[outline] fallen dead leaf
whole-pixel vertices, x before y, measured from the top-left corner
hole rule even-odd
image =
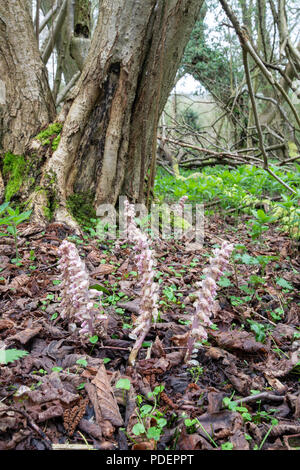
[[[212,332],[211,334],[214,338],[220,347],[231,350],[238,350],[242,351],[246,353],[268,353],[267,347],[263,344],[256,341],[253,334],[245,331],[232,330],[228,331]]]
[[[10,337],[10,340],[18,341],[22,344],[24,345],[30,341],[33,338],[39,334],[42,329],[42,326],[38,326],[34,328],[28,328],[20,332],[15,335]]]
[[[122,426],[123,422],[111,385],[106,372],[105,366],[103,364],[99,366],[97,374],[92,381],[91,385],[95,386],[97,399],[101,414],[101,422],[97,424],[101,426],[102,420],[107,420],[111,422],[114,426]]]
[[[115,266],[108,264],[110,265],[105,264],[101,264],[100,266],[93,271],[90,275],[91,277],[95,277],[105,275],[110,274],[115,270]]]

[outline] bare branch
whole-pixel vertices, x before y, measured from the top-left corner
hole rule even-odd
[[[41,33],[50,20],[56,12],[59,6],[59,0],[56,0],[55,4],[54,5],[48,12],[44,18],[41,22],[39,26],[39,33]]]
[[[48,61],[54,48],[55,43],[57,36],[59,33],[63,24],[65,17],[65,12],[68,1],[69,0],[64,0],[64,1],[57,16],[56,20],[53,27],[49,33],[48,37],[46,41],[46,45],[44,50],[42,53],[42,60],[46,65]]]
[[[243,56],[243,60],[246,78],[249,93],[254,115],[259,141],[260,147],[264,161],[264,165],[263,166],[266,171],[276,180],[293,194],[297,193],[279,177],[269,168],[268,163],[268,159],[264,145],[262,131],[260,123],[254,95],[250,74],[248,63],[247,52],[244,47],[242,48]]]
[[[57,106],[63,101],[70,89],[74,86],[81,74],[81,73],[79,70],[72,78],[62,91],[59,93],[56,102],[56,106]]]

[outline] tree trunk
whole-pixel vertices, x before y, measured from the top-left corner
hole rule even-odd
[[[26,158],[30,159],[32,154],[40,154],[40,166],[34,177],[35,190],[30,199],[37,219],[45,219],[45,209],[50,205],[54,218],[72,224],[72,219],[67,209],[67,198],[75,193],[90,194],[94,203],[95,210],[102,202],[116,204],[120,194],[127,195],[132,201],[143,200],[145,178],[151,166],[149,180],[153,184],[157,137],[157,128],[160,116],[173,85],[184,49],[203,2],[198,0],[122,0],[116,1],[104,0],[100,2],[98,22],[84,67],[79,80],[57,119],[63,123],[59,146],[52,154],[51,145],[45,151],[42,144],[36,140],[32,141]],[[6,85],[6,104],[3,108],[2,148],[6,152],[23,153],[31,137],[37,134],[41,128],[55,120],[54,102],[49,87],[45,68],[41,60],[30,15],[21,0],[12,0],[0,6],[0,51],[1,79]],[[77,33],[84,41],[88,33],[84,26],[90,18],[81,16],[83,11],[76,10]],[[78,0],[76,5],[89,6],[89,1]],[[3,98],[0,87],[0,103]]]
[[[74,193],[92,193],[94,198],[94,206],[98,207],[102,203],[116,203],[119,195],[124,194],[134,201],[143,198],[145,176],[156,150],[156,135],[159,118],[173,85],[176,73],[186,44],[202,3],[197,0],[122,0],[118,2],[103,0],[100,5],[98,22],[86,63],[73,95],[72,103],[67,103],[63,111],[66,116],[59,146],[47,163],[42,180],[42,186],[49,178],[49,174],[54,175],[57,206],[55,216],[57,220],[65,220],[69,218],[66,208],[66,198]],[[36,200],[36,208],[44,203]]]
[[[33,136],[37,134],[38,130],[54,119],[55,115],[55,108],[48,82],[47,72],[41,60],[30,14],[27,3],[20,0],[0,1],[0,87],[2,91],[0,101],[0,151],[9,151],[15,154],[23,154],[28,143]]]

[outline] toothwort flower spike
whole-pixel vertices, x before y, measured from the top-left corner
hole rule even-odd
[[[138,271],[141,289],[140,314],[135,323],[135,327],[129,336],[136,340],[128,360],[130,365],[134,364],[139,350],[147,334],[151,327],[152,318],[156,321],[158,313],[157,305],[158,299],[158,284],[154,282],[153,260],[148,237],[137,226],[135,220],[135,213],[134,206],[129,204],[126,199],[124,203],[125,209],[125,216],[127,223],[127,237],[130,242],[134,244],[137,252],[135,258]]]
[[[95,330],[95,324],[102,322],[107,318],[102,313],[94,309],[94,304],[92,300],[96,293],[94,290],[89,291],[89,277],[84,263],[80,257],[77,249],[74,244],[64,240],[58,251],[60,256],[59,265],[62,275],[62,305],[63,309],[61,313],[61,317],[66,319],[70,322],[80,323],[81,327],[79,331],[79,335],[93,335]],[[98,296],[103,293],[96,292]]]
[[[183,196],[179,199],[178,203],[180,207],[181,212],[181,214],[184,209],[184,205],[186,201],[187,199],[188,201],[188,196],[185,195]]]
[[[196,299],[194,303],[195,310],[192,320],[192,328],[188,340],[185,362],[189,361],[193,351],[195,342],[205,340],[207,339],[207,332],[205,327],[212,325],[210,317],[218,311],[218,305],[215,299],[217,288],[217,282],[224,273],[229,263],[229,259],[234,247],[233,245],[225,241],[220,248],[213,251],[213,257],[210,257],[209,266],[204,269],[203,272],[205,279],[198,283],[199,290],[195,291]]]

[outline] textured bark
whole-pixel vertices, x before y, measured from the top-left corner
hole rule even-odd
[[[5,99],[0,100],[0,150],[13,152],[15,154],[23,154],[27,144],[39,129],[55,118],[55,108],[48,82],[47,73],[39,53],[37,43],[27,2],[19,0],[1,0],[0,5],[0,74],[1,86],[5,91]]]
[[[95,207],[102,203],[116,203],[119,193],[126,194],[131,200],[136,200],[142,193],[146,171],[155,152],[157,126],[159,118],[173,85],[177,69],[186,44],[202,3],[197,0],[159,0],[124,0],[117,2],[103,0],[100,6],[98,23],[84,69],[74,92],[74,96],[67,114],[62,133],[59,147],[47,164],[46,171],[56,175],[58,197],[60,204],[55,217],[60,220],[66,218],[65,201],[67,196],[75,192],[93,191],[95,198]]]
[[[200,0],[121,0],[114,2],[103,0],[100,4],[98,22],[82,73],[59,117],[64,123],[58,148],[52,155],[49,149],[47,162],[43,163],[42,176],[38,178],[39,191],[33,194],[31,201],[37,218],[44,218],[44,209],[50,199],[56,206],[55,219],[73,223],[66,208],[67,197],[75,192],[93,192],[95,209],[101,203],[116,203],[120,194],[125,194],[132,200],[142,199],[146,173],[156,153],[157,129],[159,118],[173,85],[184,49],[202,4]],[[31,18],[22,1],[13,0],[0,5],[0,39],[1,80],[7,83],[7,104],[4,115],[6,126],[3,138],[5,149],[21,154],[29,140],[42,127],[55,119],[54,105],[45,70],[38,51]],[[83,10],[76,12],[78,38],[86,40],[86,29],[82,27],[82,21],[88,20],[88,15],[82,19]],[[40,143],[33,141],[31,147],[35,153],[44,150]],[[18,77],[17,94],[13,88],[10,76]],[[69,14],[64,25],[70,29],[71,19]],[[84,8],[90,4],[84,0],[77,1]]]

